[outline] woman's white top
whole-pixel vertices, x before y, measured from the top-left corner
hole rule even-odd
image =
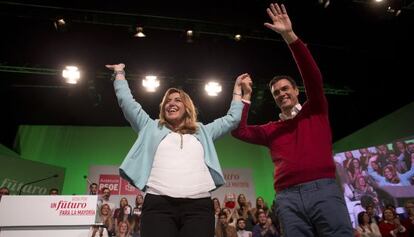
[[[201,144],[196,137],[190,134],[182,134],[171,132],[160,143],[156,151],[149,179],[147,183],[147,193],[158,195],[164,195],[176,198],[202,198],[211,196],[210,191],[214,189],[215,185],[204,159],[204,150]]]

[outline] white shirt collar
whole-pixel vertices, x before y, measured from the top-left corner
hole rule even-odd
[[[297,104],[291,109],[290,114],[289,116],[286,115],[282,113],[279,113],[279,118],[283,121],[287,120],[292,119],[297,115],[302,108],[302,107],[299,103]]]

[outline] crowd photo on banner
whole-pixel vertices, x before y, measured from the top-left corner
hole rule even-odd
[[[361,235],[364,236],[414,236],[414,138],[407,138],[393,141],[389,143],[356,149],[335,154],[334,158],[337,170],[337,176],[342,186],[346,203],[354,228],[363,234],[368,232],[373,235]]]

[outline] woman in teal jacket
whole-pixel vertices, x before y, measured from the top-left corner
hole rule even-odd
[[[242,105],[241,98],[242,93],[241,82],[248,74],[243,74],[236,79],[233,92],[233,98],[228,114],[205,125],[197,121],[197,114],[193,103],[189,95],[180,89],[172,88],[168,89],[160,105],[160,112],[159,119],[153,120],[133,98],[125,78],[124,64],[105,65],[114,71],[114,86],[118,102],[126,118],[132,127],[139,135],[120,167],[120,174],[134,186],[146,192],[142,213],[141,226],[141,237],[161,236],[165,237],[186,236],[210,237],[214,235],[214,214],[210,193],[225,183],[213,141],[236,128],[241,118]]]

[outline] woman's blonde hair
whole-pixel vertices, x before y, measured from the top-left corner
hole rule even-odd
[[[183,90],[175,88],[171,88],[166,91],[164,96],[160,105],[159,122],[160,125],[164,125],[171,129],[172,127],[166,119],[165,112],[164,108],[168,101],[168,97],[170,94],[177,93],[179,94],[183,104],[185,108],[184,119],[184,124],[174,131],[184,134],[191,134],[195,133],[198,127],[197,124],[197,112],[193,102],[188,94],[183,91]]]
[[[391,172],[393,176],[392,179],[391,179],[386,178],[389,182],[394,183],[400,183],[400,179],[399,178],[396,170],[394,166],[392,165],[387,165],[383,168],[384,172],[383,173],[385,178],[385,171],[387,169]]]
[[[117,232],[116,236],[118,237],[121,236],[119,232],[121,225],[125,224],[127,228],[127,230],[124,236],[129,236],[131,233],[131,229],[130,225],[128,221],[120,221],[118,224],[117,228]]]

